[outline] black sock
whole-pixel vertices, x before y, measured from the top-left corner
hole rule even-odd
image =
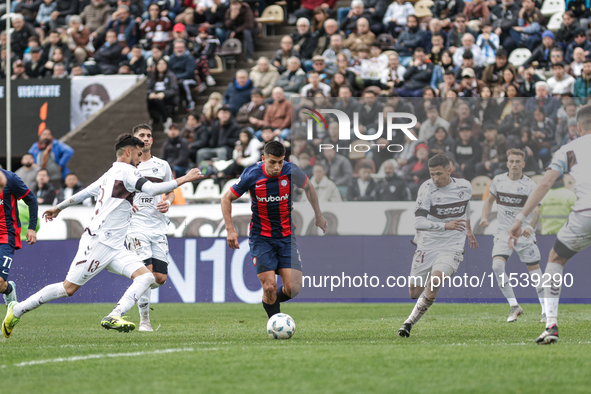
[[[9,283],[8,282],[6,290],[3,293],[3,294],[8,295],[11,293],[12,293],[13,289],[12,285]]]
[[[280,313],[280,304],[278,300],[273,304],[268,304],[263,301],[262,303],[265,310],[266,311],[269,318],[278,313]]]
[[[281,288],[277,290],[277,299],[279,302],[283,302],[287,301],[291,299],[291,297],[287,296],[283,291],[283,285]]]

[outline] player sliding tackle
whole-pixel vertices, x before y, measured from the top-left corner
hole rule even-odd
[[[123,332],[129,332],[135,328],[135,324],[124,320],[122,316],[129,310],[155,281],[154,276],[145,266],[138,255],[126,249],[123,242],[131,221],[133,197],[135,193],[140,191],[153,196],[169,192],[185,183],[203,178],[199,169],[192,169],[185,176],[166,182],[155,184],[140,176],[136,168],[140,161],[144,144],[141,140],[129,134],[123,134],[118,137],[115,143],[117,160],[107,172],[95,182],[69,199],[46,211],[43,215],[48,221],[52,221],[63,209],[79,203],[92,196],[96,197],[96,201],[94,216],[81,238],[78,251],[71,265],[65,281],[47,286],[20,303],[10,302],[2,327],[3,335],[8,338],[23,315],[50,301],[60,298],[71,296],[83,285],[104,269],[132,279],[132,283],[111,313],[101,321],[102,328],[113,329]]]
[[[449,160],[445,155],[437,154],[428,161],[429,170],[431,179],[423,183],[419,189],[415,211],[415,222],[417,249],[414,255],[412,264],[409,291],[411,298],[418,300],[411,314],[399,330],[398,334],[403,337],[409,337],[411,329],[425,313],[436,299],[438,291],[444,280],[454,275],[463,259],[465,239],[467,234],[471,249],[475,249],[479,246],[470,227],[470,201],[472,194],[471,184],[466,179],[451,178],[451,168]]]
[[[483,229],[489,225],[488,218],[495,200],[498,206],[498,218],[499,225],[494,240],[494,244],[492,252],[492,268],[497,278],[498,286],[510,305],[510,311],[507,322],[514,322],[523,312],[516,299],[508,277],[505,271],[505,265],[513,251],[508,245],[508,237],[507,232],[513,222],[513,218],[520,212],[536,185],[529,177],[523,175],[522,171],[525,165],[525,153],[518,149],[509,149],[507,153],[507,166],[510,172],[498,175],[494,178],[490,186],[490,194],[484,204],[480,224]],[[539,204],[525,220],[522,235],[519,239],[515,249],[521,261],[526,264],[533,284],[538,284],[536,289],[542,308],[542,322],[546,321],[544,310],[542,279],[542,272],[539,265],[540,252],[537,246],[534,228],[539,218]]]
[[[302,265],[297,247],[291,215],[293,185],[303,189],[315,213],[315,224],[325,232],[328,225],[320,210],[316,191],[303,172],[296,165],[285,161],[285,148],[280,142],[272,141],[265,145],[264,150],[263,161],[246,168],[238,181],[222,198],[221,205],[227,231],[227,241],[229,248],[239,249],[238,236],[232,221],[231,203],[249,190],[252,200],[252,214],[249,247],[257,275],[263,287],[263,306],[269,317],[281,312],[279,304],[297,296],[302,286]],[[277,290],[276,274],[280,275],[283,286]]]
[[[557,324],[558,307],[562,284],[564,267],[570,258],[591,245],[591,106],[587,105],[579,110],[577,115],[578,129],[581,137],[565,145],[555,152],[552,162],[538,186],[530,195],[521,212],[516,216],[513,226],[509,229],[510,247],[518,247],[523,225],[531,213],[538,205],[557,179],[567,173],[571,174],[575,182],[575,188],[577,200],[567,222],[559,231],[554,246],[550,252],[545,272],[542,277],[542,283],[544,287],[544,294],[545,310],[547,318],[546,329],[535,341],[539,344],[548,344],[557,342],[559,338]]]

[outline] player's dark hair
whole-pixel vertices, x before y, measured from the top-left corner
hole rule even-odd
[[[271,155],[277,157],[284,157],[286,153],[284,145],[281,142],[277,141],[269,141],[264,147],[264,154],[267,155]]]
[[[577,114],[577,121],[584,131],[590,131],[591,129],[591,105],[587,105],[580,108]]]
[[[139,132],[141,130],[150,130],[148,131],[152,132],[152,127],[147,124],[138,124],[140,125],[136,125],[132,130],[133,137],[134,136],[136,136]]]
[[[428,161],[428,166],[431,168],[438,167],[440,166],[444,168],[449,168],[450,164],[450,161],[448,157],[443,154],[438,154],[434,156]]]
[[[138,147],[142,148],[144,147],[144,143],[140,140],[132,135],[128,133],[126,133],[118,136],[115,142],[115,151],[117,152],[121,149],[123,149],[127,147]]]

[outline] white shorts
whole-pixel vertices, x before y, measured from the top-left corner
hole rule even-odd
[[[507,232],[500,232],[494,236],[494,245],[492,251],[492,257],[501,256],[508,260],[514,251],[516,251],[522,263],[529,264],[539,262],[541,258],[540,252],[536,242],[535,234],[533,234],[528,238],[522,236],[518,238],[517,246],[515,244],[514,249],[510,249],[508,244],[509,236]]]
[[[591,217],[584,216],[576,212],[571,212],[567,221],[564,226],[560,229],[557,235],[557,239],[569,249],[574,252],[579,252],[591,245]]]
[[[126,241],[127,247],[130,251],[135,252],[140,258],[143,261],[153,258],[163,262],[168,263],[168,254],[169,252],[167,236],[162,234],[140,233],[128,233]]]
[[[99,242],[97,236],[91,236],[86,230],[81,238],[76,256],[72,262],[66,278],[66,280],[76,285],[82,286],[104,269],[116,274],[129,278],[133,273],[139,269],[144,268],[144,265],[137,255],[125,249],[115,249]]]
[[[427,283],[428,278],[433,271],[440,271],[445,273],[446,277],[450,277],[454,275],[463,259],[464,250],[460,250],[456,252],[446,252],[430,251],[424,252],[418,249],[414,253],[409,282],[412,285],[420,287],[425,287]]]

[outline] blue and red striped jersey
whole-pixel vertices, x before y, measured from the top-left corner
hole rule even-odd
[[[34,216],[30,218],[30,223],[32,229],[36,229],[37,219],[37,208],[36,199],[33,194],[20,177],[12,172],[0,169],[4,174],[7,180],[6,186],[0,193],[0,244],[7,244],[16,249],[20,249],[22,247],[20,238],[21,230],[21,225],[19,217],[17,201],[28,196],[35,200],[34,209]],[[29,198],[24,200],[29,205]]]
[[[274,238],[281,238],[292,235],[292,228],[291,212],[292,208],[292,193],[294,185],[302,189],[307,181],[307,177],[298,166],[289,162],[284,163],[281,173],[275,177],[271,177],[266,174],[263,162],[259,162],[245,169],[238,181],[231,189],[234,194],[239,197],[246,192],[250,192],[252,203],[251,207],[252,213],[250,232],[251,237],[257,235]]]

